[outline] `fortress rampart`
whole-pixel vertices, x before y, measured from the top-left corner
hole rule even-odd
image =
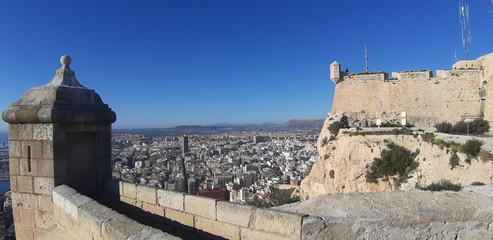
[[[113,180],[107,180],[107,191],[112,195],[110,205],[130,216],[136,217],[149,225],[185,239],[262,239],[303,239],[302,226],[310,219],[307,215],[245,205],[171,191],[144,186],[131,183]]]
[[[334,62],[331,66],[331,79],[336,85],[331,114],[349,114],[365,120],[358,123],[363,127],[374,123],[376,119],[399,122],[401,112],[406,112],[407,122],[413,125],[427,127],[443,121],[454,122],[460,121],[464,115],[482,117],[491,122],[493,121],[493,108],[490,94],[493,77],[492,71],[493,65],[493,53],[474,60],[460,61],[453,65],[453,70],[436,70],[436,77],[429,70],[397,72],[392,72],[392,78],[388,78],[386,73],[371,73],[353,74],[349,72],[340,72],[340,63]],[[385,115],[390,113],[399,117],[385,119]]]

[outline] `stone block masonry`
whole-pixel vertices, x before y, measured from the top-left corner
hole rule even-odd
[[[77,192],[73,189],[65,185],[61,185],[53,189],[54,216],[54,220],[59,227],[56,231],[64,230],[66,234],[70,234],[73,238],[82,240],[103,239],[101,240],[153,239],[176,240],[181,239],[161,231],[144,225],[116,212]],[[50,236],[51,231],[43,237]]]
[[[16,222],[16,232],[21,233],[18,238],[21,239],[34,239],[36,235],[43,234],[55,226],[54,218],[53,214],[52,193],[55,178],[54,171],[53,138],[52,132],[50,132],[51,124],[9,124],[10,168],[10,175],[12,195],[14,207],[14,218]]]
[[[302,229],[306,215],[270,209],[259,208],[252,206],[239,204],[191,195],[139,185],[107,179],[106,183],[107,187],[107,194],[114,194],[117,189],[120,193],[116,198],[125,203],[120,210],[132,215],[138,214],[140,219],[145,218],[145,222],[151,222],[152,226],[174,232],[178,236],[186,238],[193,236],[198,239],[236,239],[240,240],[249,239],[302,239],[303,234]],[[136,213],[131,207],[143,210],[140,214]],[[110,203],[110,205],[118,205],[118,203]]]

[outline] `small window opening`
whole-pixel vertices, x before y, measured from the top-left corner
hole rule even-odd
[[[31,146],[27,146],[27,164],[28,172],[31,172],[32,171],[31,152]]]

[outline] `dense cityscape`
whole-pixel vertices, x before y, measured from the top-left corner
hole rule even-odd
[[[220,199],[241,203],[246,203],[255,198],[269,201],[271,187],[288,189],[297,187],[303,178],[308,174],[312,165],[316,161],[318,156],[316,147],[317,135],[311,134],[307,131],[287,132],[276,132],[252,130],[247,131],[205,135],[172,136],[162,137],[151,137],[141,134],[135,134],[121,133],[113,135],[113,147],[112,151],[114,168],[113,177],[127,181],[144,185]]]

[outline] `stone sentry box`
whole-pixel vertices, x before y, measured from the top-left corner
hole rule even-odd
[[[32,88],[23,94],[19,101],[13,103],[2,115],[3,120],[9,123],[9,156],[11,184],[16,232],[19,239],[31,239],[44,232],[54,225],[53,218],[52,191],[55,186],[65,184],[75,189],[79,192],[96,200],[102,201],[104,178],[111,178],[111,125],[116,119],[115,113],[104,103],[96,92],[83,86],[77,81],[74,71],[69,68],[72,61],[70,57],[65,55],[59,60],[62,64],[51,81],[44,86]]]

